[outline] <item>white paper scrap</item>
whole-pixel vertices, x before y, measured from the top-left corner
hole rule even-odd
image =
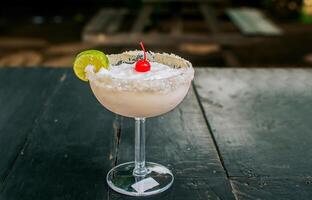
[[[159,184],[156,180],[151,177],[147,178],[133,184],[131,187],[137,191],[137,192],[142,193],[146,191],[159,185]]]

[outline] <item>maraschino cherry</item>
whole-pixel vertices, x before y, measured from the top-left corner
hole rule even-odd
[[[136,62],[135,66],[135,70],[138,72],[145,72],[150,71],[151,66],[149,62],[147,61],[146,56],[146,52],[144,47],[143,42],[140,42],[141,47],[144,52],[144,59],[141,59]]]

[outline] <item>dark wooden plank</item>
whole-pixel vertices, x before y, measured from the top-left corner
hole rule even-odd
[[[234,197],[228,192],[232,190],[231,189],[228,182],[225,178],[216,178],[212,177],[212,178],[207,177],[202,179],[194,178],[185,178],[181,179],[179,178],[174,180],[173,186],[167,191],[158,195],[153,196],[145,198],[141,197],[138,199],[155,200],[207,200],[234,199]],[[117,200],[134,200],[139,198],[137,197],[128,197],[111,191],[108,199]]]
[[[0,109],[1,107],[0,123],[0,191],[17,158],[21,152],[20,152],[27,140],[28,135],[36,123],[38,116],[42,111],[50,95],[61,82],[62,82],[63,72],[59,71],[54,71],[51,69],[18,69],[0,68]]]
[[[208,119],[221,152],[222,157],[230,176],[237,176],[260,177],[270,176],[279,177],[303,177],[312,175],[310,168],[312,161],[310,158],[312,151],[309,141],[312,141],[312,125],[310,122],[312,106],[311,102],[312,98],[312,94],[310,90],[312,86],[312,70],[306,69],[198,69],[195,83]]]
[[[288,200],[296,200],[311,199],[312,193],[311,187],[312,181],[311,177],[301,178],[283,178],[279,179],[271,178],[245,178],[239,177],[237,178],[233,178],[231,182],[232,182],[233,190],[237,199],[265,199]]]
[[[115,161],[118,128],[114,122],[114,115],[103,108],[96,100],[87,84],[80,81],[74,76],[72,70],[56,70],[54,71],[66,72],[66,77],[63,82],[46,104],[46,106],[35,128],[31,132],[27,143],[11,172],[8,177],[2,192],[2,199],[42,200],[47,199],[106,199],[107,195],[106,174],[113,165]],[[37,84],[41,84],[44,80],[37,76]],[[44,77],[44,73],[40,74]]]
[[[311,101],[312,97],[310,89],[312,86],[312,71],[300,69],[272,69],[268,70],[262,69],[224,69],[220,70],[210,69],[206,70],[200,68],[197,72],[197,77],[195,82],[208,118],[221,151],[224,160],[230,176],[302,176],[311,175],[310,167],[312,162],[309,158],[312,154],[312,150],[308,141],[312,140],[310,117],[312,108]]]
[[[308,141],[312,140],[310,117],[312,106],[310,103],[312,98],[310,89],[312,86],[312,71],[307,69],[272,69],[268,70],[262,69],[199,69],[197,72],[197,77],[195,81],[200,98],[211,126],[225,164],[230,176],[264,177],[268,176],[279,177],[303,177],[311,175],[310,167],[312,162],[309,158],[312,154],[312,150]]]
[[[216,150],[201,110],[192,88],[189,93],[181,105],[171,112],[165,115],[159,117],[147,119],[146,154],[147,161],[157,162],[171,168],[176,179],[171,190],[162,195],[153,197],[148,199],[234,199],[229,182],[226,177],[226,173],[223,169]],[[134,121],[128,118],[124,118],[122,126],[120,145],[118,153],[118,163],[130,161],[134,159]],[[122,199],[123,197],[113,192],[112,199]]]

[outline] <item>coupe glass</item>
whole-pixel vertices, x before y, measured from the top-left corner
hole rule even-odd
[[[107,182],[110,187],[117,192],[127,195],[134,196],[146,196],[160,193],[168,189],[173,183],[174,177],[170,170],[159,164],[145,161],[145,124],[146,118],[161,115],[173,109],[183,100],[187,93],[194,75],[194,71],[190,62],[177,56],[172,54],[148,52],[147,57],[150,62],[156,62],[161,63],[173,68],[179,69],[179,73],[168,78],[152,79],[147,80],[137,79],[126,79],[112,78],[111,76],[99,75],[89,68],[86,70],[91,88],[98,101],[107,109],[122,116],[131,117],[135,119],[135,157],[134,162],[123,163],[111,169],[107,175]],[[122,63],[134,63],[138,60],[143,58],[143,53],[140,51],[129,51],[119,54],[108,55],[109,60],[111,65],[118,65]]]

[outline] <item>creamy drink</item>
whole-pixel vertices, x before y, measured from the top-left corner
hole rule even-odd
[[[130,51],[118,54],[106,55],[102,52],[94,50],[90,50],[80,53],[76,58],[74,65],[74,69],[75,73],[81,80],[88,81],[93,92],[98,101],[107,109],[117,114],[135,119],[135,161],[122,164],[116,166],[109,171],[106,178],[109,186],[117,192],[128,195],[135,196],[146,196],[160,193],[168,189],[173,183],[174,177],[170,170],[164,166],[156,163],[149,162],[145,162],[145,119],[149,117],[159,116],[175,108],[185,97],[190,87],[194,74],[194,70],[190,62],[173,54],[146,52],[142,43],[141,44],[143,51]]]
[[[151,71],[143,73],[135,71],[134,64],[124,63],[113,65],[112,63],[109,70],[103,68],[96,73],[93,70],[92,65],[86,68],[87,75],[93,92],[101,104],[109,110],[118,114],[129,117],[151,117],[163,114],[175,108],[184,98],[189,88],[193,75],[193,68],[185,66],[178,68],[174,68],[165,64],[157,62],[150,62],[151,66]],[[182,59],[171,55],[173,56],[163,55],[168,59],[172,58],[177,59]],[[127,53],[139,55],[139,52],[127,52],[123,55],[127,55]],[[122,54],[119,54],[120,58],[123,58]],[[164,54],[156,54],[160,57]]]

